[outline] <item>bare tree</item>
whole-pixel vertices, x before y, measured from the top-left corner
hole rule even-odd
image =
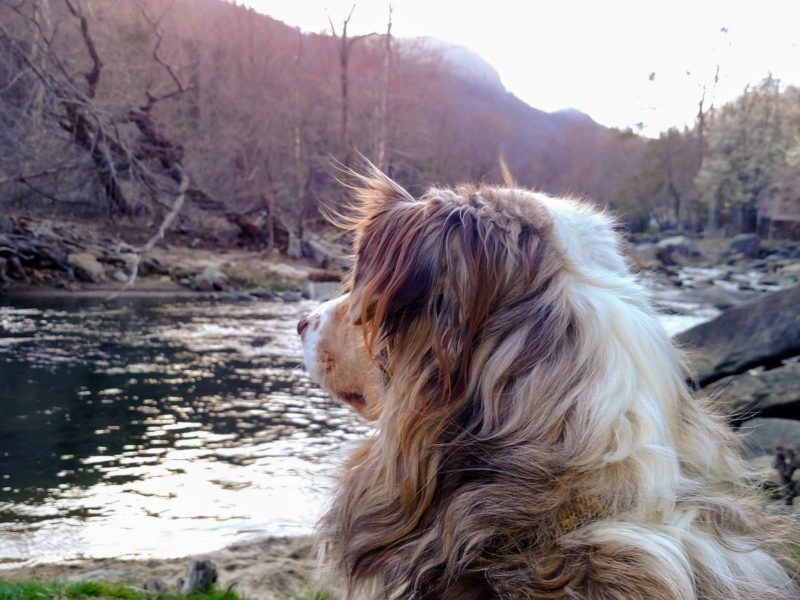
[[[329,20],[332,36],[336,39],[340,70],[340,90],[341,94],[340,121],[340,144],[344,153],[342,163],[347,169],[352,164],[353,146],[349,130],[349,116],[350,112],[349,97],[349,66],[353,47],[355,43],[374,34],[370,34],[348,37],[348,27],[357,4],[353,4],[352,8],[342,23],[341,33],[339,34],[330,16]]]
[[[379,113],[379,117],[380,129],[378,147],[378,153],[376,165],[381,171],[386,171],[387,165],[387,148],[389,129],[389,118],[388,103],[391,84],[392,54],[392,34],[391,36],[393,7],[390,3],[389,6],[386,35],[384,37],[384,49],[383,74]]]

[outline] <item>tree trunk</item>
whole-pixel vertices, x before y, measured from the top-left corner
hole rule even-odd
[[[391,40],[392,16],[393,8],[390,3],[386,35],[385,34],[383,76],[380,106],[380,130],[377,161],[377,167],[382,171],[386,171],[387,167],[387,149],[389,122],[388,113],[388,99],[391,80],[391,73],[392,53]]]

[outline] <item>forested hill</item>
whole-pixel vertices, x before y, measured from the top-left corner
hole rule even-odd
[[[361,153],[415,191],[432,182],[499,180],[498,159],[503,153],[519,183],[549,192],[587,195],[603,205],[636,173],[646,143],[635,135],[607,129],[575,110],[548,114],[529,106],[505,90],[496,71],[470,51],[428,39],[394,39],[382,34],[343,38],[343,22],[334,22],[335,34],[307,34],[254,11],[219,0],[46,0],[25,2],[0,0],[0,136],[0,202],[7,207],[89,216],[164,214],[184,186],[187,200],[178,221],[212,224],[197,214],[223,215],[234,222],[249,211],[269,209],[287,229],[300,232],[319,223],[318,202],[336,202],[343,193],[331,176],[331,158],[355,166]]]

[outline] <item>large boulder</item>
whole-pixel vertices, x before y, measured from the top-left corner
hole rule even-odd
[[[720,412],[737,421],[755,413],[790,418],[800,417],[800,362],[793,360],[776,368],[767,370],[763,368],[751,369],[738,375],[728,376],[713,383],[706,388]]]
[[[675,341],[692,352],[691,362],[700,384],[705,385],[729,375],[741,373],[748,369],[760,366],[777,366],[782,359],[800,354],[800,284],[793,287],[767,294],[749,302],[730,308],[715,319],[697,326],[677,336]]]
[[[85,251],[80,253],[72,253],[67,256],[67,260],[75,269],[76,274],[80,280],[90,282],[103,282],[106,278],[105,269],[95,256]]]

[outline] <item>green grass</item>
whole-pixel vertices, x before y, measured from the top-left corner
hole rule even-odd
[[[0,600],[72,600],[88,598],[95,598],[99,600],[115,599],[128,600],[151,600],[156,596],[139,590],[133,587],[120,584],[109,584],[93,582],[63,583],[20,582],[0,582]],[[205,594],[196,593],[186,596],[182,596],[169,593],[159,597],[165,600],[246,600],[231,590],[213,590]],[[319,600],[326,600],[324,596]]]

